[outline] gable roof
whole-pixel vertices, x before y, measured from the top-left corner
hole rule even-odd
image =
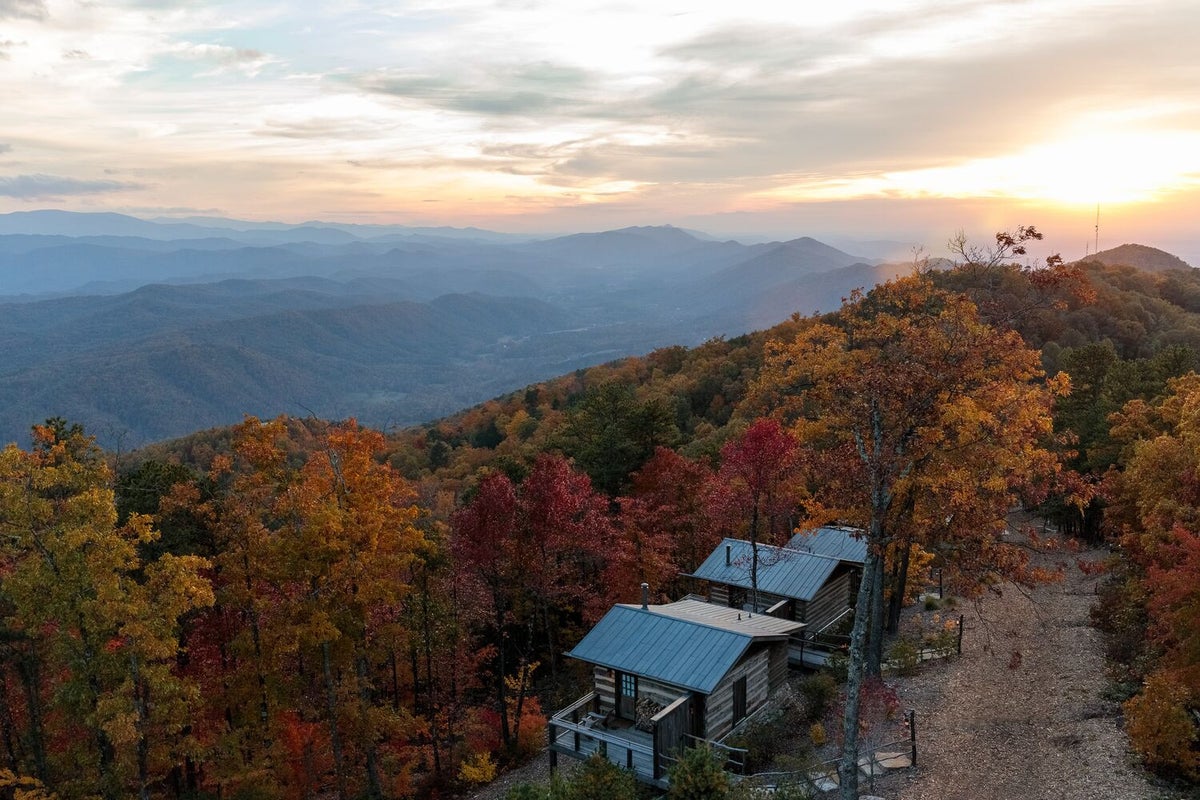
[[[788,548],[829,556],[848,562],[859,564],[865,563],[867,551],[867,542],[863,529],[841,526],[824,526],[812,530],[802,531],[794,535],[787,544]]]
[[[706,618],[696,601],[682,601],[674,604],[648,606],[616,605],[600,620],[568,655],[587,662],[707,694],[711,692],[754,642],[786,640],[789,633],[800,628],[799,624],[758,615],[752,619],[738,621],[722,614]]]
[[[757,579],[759,591],[804,601],[810,601],[841,562],[838,558],[795,549],[759,544],[758,548],[759,560]],[[751,564],[753,552],[750,542],[726,538],[690,576],[712,582],[751,589]]]

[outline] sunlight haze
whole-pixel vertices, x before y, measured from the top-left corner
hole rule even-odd
[[[1192,226],[1200,201],[1200,65],[1193,52],[1200,7],[1190,0],[1140,2],[677,2],[633,3],[554,0],[308,4],[259,2],[79,2],[75,0],[0,0],[0,91],[6,99],[0,134],[0,213],[50,207],[154,216],[218,215],[241,218],[473,226],[533,233],[671,223],[725,235],[805,234],[941,242],[948,233],[1036,223],[1065,255],[1081,255],[1102,204],[1101,247],[1137,240],[1169,248],[1197,263]]]

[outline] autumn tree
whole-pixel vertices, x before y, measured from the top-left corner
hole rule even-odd
[[[491,612],[487,635],[494,654],[493,685],[503,744],[510,749],[515,745],[514,726],[518,721],[525,684],[519,686],[516,720],[510,719],[506,676],[521,673],[524,665],[543,656],[552,671],[571,629],[599,615],[604,603],[593,587],[604,566],[602,550],[613,536],[605,498],[593,491],[586,475],[575,472],[563,458],[543,453],[518,487],[504,473],[494,472],[483,477],[471,501],[454,515],[452,548],[458,566],[483,586]]]
[[[349,795],[349,762],[352,752],[361,763],[363,792],[374,799],[385,795],[385,777],[403,770],[403,765],[381,763],[380,742],[404,736],[407,716],[376,703],[376,665],[386,656],[377,646],[385,630],[401,615],[401,603],[411,586],[411,568],[424,537],[414,524],[417,512],[411,487],[389,466],[376,459],[384,444],[382,434],[361,428],[353,420],[328,431],[319,450],[314,451],[274,503],[274,513],[281,522],[273,537],[273,581],[284,590],[282,603],[291,640],[277,645],[319,663],[324,699],[323,715],[332,749],[335,784],[341,798]]]
[[[789,538],[796,509],[806,493],[800,474],[796,439],[780,425],[778,420],[768,417],[756,420],[741,435],[727,443],[721,450],[721,465],[709,487],[710,507],[713,515],[731,535],[744,535],[751,545],[751,561],[747,566],[751,584],[751,605],[759,611],[758,580],[761,542],[778,546]]]
[[[1005,578],[1030,579],[1026,556],[1001,540],[1007,503],[1029,466],[1045,464],[1038,444],[1050,431],[1049,403],[1059,383],[1043,384],[1038,354],[1026,348],[1016,333],[1000,331],[984,324],[968,298],[935,288],[925,275],[884,283],[867,294],[857,293],[830,319],[802,329],[794,340],[770,343],[757,398],[791,426],[801,443],[843,452],[843,475],[818,492],[817,498],[844,519],[858,521],[866,530],[868,549],[851,638],[841,761],[842,797],[856,798],[860,692],[868,669],[867,637],[880,641],[884,551],[898,534],[908,498],[921,486],[926,492],[924,518],[944,520],[924,546],[939,549],[949,563],[977,587]]]
[[[17,671],[34,681],[26,686],[35,771],[66,796],[149,797],[156,779],[183,757],[181,735],[197,701],[195,687],[176,673],[181,617],[213,602],[212,588],[202,573],[207,563],[198,557],[166,554],[147,562],[138,551],[159,536],[145,516],[131,515],[124,525],[118,525],[111,474],[95,443],[78,427],[55,420],[34,429],[34,448],[27,452],[10,445],[0,455],[0,561],[4,566],[0,605],[8,634],[26,642],[24,662]],[[65,737],[63,748],[49,753],[41,727],[50,709],[70,721],[78,735]],[[42,698],[44,680],[54,688],[47,704]]]
[[[694,571],[720,540],[717,528],[711,522],[706,500],[713,473],[706,460],[693,460],[660,446],[642,468],[632,475],[628,492],[620,498],[620,531],[610,552],[605,582],[615,601],[632,602],[639,599],[638,588],[645,581],[659,596],[676,597],[683,593],[679,574]]]
[[[1120,525],[1118,539],[1136,588],[1128,593],[1125,608],[1112,611],[1146,621],[1143,649],[1135,658],[1143,665],[1141,693],[1126,704],[1131,740],[1151,768],[1196,779],[1200,774],[1200,757],[1196,746],[1200,733],[1191,716],[1200,706],[1195,687],[1200,686],[1200,536],[1196,532],[1200,523],[1200,375],[1194,373],[1168,381],[1168,394],[1156,402],[1132,401],[1112,417],[1114,438],[1124,445],[1124,469],[1110,474],[1106,491],[1112,503],[1113,521]]]

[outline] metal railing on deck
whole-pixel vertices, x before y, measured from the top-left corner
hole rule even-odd
[[[597,751],[616,763],[623,763],[626,768],[635,770],[639,764],[639,755],[642,763],[654,766],[654,750],[653,746],[607,731],[601,727],[605,718],[593,710],[597,694],[590,692],[555,714],[547,723],[548,743],[552,749],[560,748],[583,756]],[[651,767],[651,777],[657,779],[656,775]],[[618,754],[624,750],[624,758],[620,759]],[[587,746],[594,741],[595,747]]]

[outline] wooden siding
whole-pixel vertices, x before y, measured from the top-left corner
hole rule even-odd
[[[740,662],[727,673],[708,698],[706,705],[706,725],[705,738],[717,740],[729,733],[733,726],[733,682],[745,676],[747,685],[747,713],[753,713],[768,697],[770,686],[770,649],[764,648],[756,651]]]
[[[654,718],[653,734],[654,738],[654,752],[656,759],[654,776],[656,779],[666,772],[667,766],[659,756],[666,756],[672,759],[677,757],[685,747],[685,738],[691,731],[691,720],[692,716],[690,697],[682,696],[658,713]]]
[[[749,610],[751,601],[751,590],[738,587],[732,587],[725,584],[709,583],[708,602],[718,605],[729,607],[736,607],[736,600],[742,599],[740,606],[743,610]],[[791,598],[759,590],[758,597],[759,612],[764,612],[774,606],[782,604],[781,609],[772,615],[782,619],[801,621],[796,615],[796,606],[803,606],[803,601],[795,601]],[[731,592],[733,601],[731,604]]]
[[[782,686],[787,681],[789,662],[789,646],[773,646],[769,649],[768,688],[770,692],[774,692],[777,688]]]
[[[688,690],[639,676],[638,681],[638,698],[649,698],[661,706],[668,706],[681,696],[687,694]],[[613,671],[597,665],[594,669],[594,689],[599,699],[600,711],[605,713],[615,707],[615,677]]]
[[[845,570],[837,573],[821,587],[805,609],[805,621],[810,631],[820,631],[824,625],[831,621],[850,606],[850,570]]]
[[[594,687],[599,700],[600,710],[605,713],[614,708],[616,703],[615,694],[615,680],[613,672],[607,668],[596,666],[594,670]]]

